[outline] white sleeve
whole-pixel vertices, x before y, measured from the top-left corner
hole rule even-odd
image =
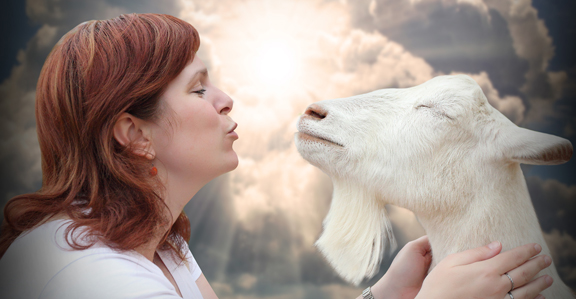
[[[71,299],[75,298],[98,299],[104,298],[113,299],[148,299],[152,298],[173,299],[181,299],[170,282],[164,276],[161,271],[151,271],[137,261],[112,254],[94,254],[79,259],[68,265],[50,280],[40,295],[40,299]]]

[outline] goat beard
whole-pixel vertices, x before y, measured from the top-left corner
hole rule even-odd
[[[384,254],[387,248],[392,252],[396,249],[396,242],[391,225],[386,213],[385,202],[377,198],[376,194],[367,190],[367,188],[349,181],[333,180],[334,189],[332,201],[328,214],[323,222],[323,233],[315,244],[328,261],[339,275],[352,284],[357,285],[365,278],[371,278],[377,273]]]

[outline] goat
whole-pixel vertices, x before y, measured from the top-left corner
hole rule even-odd
[[[550,165],[563,163],[569,160],[573,151],[571,143],[565,139],[519,127],[490,105],[478,84],[469,75],[437,76],[418,86],[402,89],[384,89],[353,97],[321,101],[310,105],[298,121],[295,143],[301,156],[330,176],[334,190],[330,209],[323,223],[323,232],[315,244],[341,277],[357,285],[364,277],[371,277],[376,274],[386,247],[393,250],[395,241],[385,208],[386,203],[412,210],[428,235],[433,254],[431,269],[447,255],[481,246],[495,240],[501,241],[504,251],[532,242],[542,244],[542,253],[550,255],[531,201],[523,174],[519,164]],[[543,293],[547,298],[574,298],[570,290],[560,279],[553,264],[538,275],[549,274],[556,282]]]

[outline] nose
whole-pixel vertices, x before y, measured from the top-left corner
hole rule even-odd
[[[328,112],[324,109],[320,107],[320,106],[316,104],[312,104],[306,109],[305,114],[316,120],[321,120],[325,118],[328,114]]]
[[[217,90],[218,94],[217,95],[217,99],[215,105],[217,110],[219,114],[223,114],[226,115],[232,110],[233,106],[233,101],[227,94],[222,91],[218,89]]]

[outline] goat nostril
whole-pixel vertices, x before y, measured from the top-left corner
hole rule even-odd
[[[312,104],[306,109],[305,114],[310,116],[311,117],[319,120],[324,119],[327,115],[328,114],[326,110],[323,109],[319,106],[315,104]]]

